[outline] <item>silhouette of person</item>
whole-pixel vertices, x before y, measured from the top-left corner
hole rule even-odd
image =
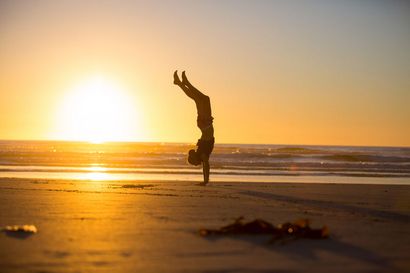
[[[188,152],[188,162],[192,165],[199,166],[202,162],[204,183],[201,185],[206,185],[209,181],[210,168],[209,161],[210,154],[211,154],[214,147],[214,136],[213,119],[211,109],[210,98],[202,93],[190,83],[186,76],[185,71],[182,72],[182,82],[179,78],[176,70],[174,73],[174,84],[179,86],[187,96],[194,100],[197,110],[197,125],[202,133],[201,137],[196,144],[197,148],[196,150],[193,149]]]

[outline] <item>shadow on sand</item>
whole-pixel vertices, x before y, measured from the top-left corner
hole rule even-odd
[[[210,241],[222,240],[227,238],[242,241],[259,247],[288,256],[290,259],[299,260],[320,261],[319,253],[326,253],[351,259],[370,264],[379,267],[393,269],[394,268],[387,260],[373,252],[360,247],[331,238],[322,240],[302,239],[284,244],[272,244],[268,243],[271,237],[268,235],[241,235],[237,236],[211,236],[203,238]]]
[[[246,195],[260,198],[278,201],[296,204],[306,206],[316,207],[323,208],[333,208],[333,209],[346,211],[352,213],[357,213],[369,216],[386,219],[392,221],[406,223],[410,222],[410,216],[408,215],[392,212],[384,211],[376,209],[360,207],[355,206],[346,204],[338,203],[330,201],[325,201],[301,198],[289,196],[263,192],[247,190],[238,190],[237,194]]]

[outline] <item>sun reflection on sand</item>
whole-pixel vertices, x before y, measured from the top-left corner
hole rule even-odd
[[[86,169],[92,172],[103,172],[107,171],[107,168],[99,166],[95,166],[95,165]]]
[[[86,174],[86,178],[93,181],[109,180],[110,176],[109,174],[104,171],[108,170],[104,167],[98,166],[93,166],[86,169],[90,171],[90,172]]]

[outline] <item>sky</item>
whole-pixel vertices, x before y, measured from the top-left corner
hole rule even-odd
[[[410,146],[410,1],[238,1],[100,1],[2,0],[0,4],[0,139],[49,139],[181,142],[195,142],[201,136],[196,124],[196,106],[172,82],[173,70],[186,70],[191,83],[212,99],[216,143],[298,144],[331,145]]]

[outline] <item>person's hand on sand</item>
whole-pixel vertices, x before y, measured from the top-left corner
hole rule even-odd
[[[180,86],[182,83],[180,79],[179,78],[179,77],[177,73],[177,69],[174,73],[174,84]]]

